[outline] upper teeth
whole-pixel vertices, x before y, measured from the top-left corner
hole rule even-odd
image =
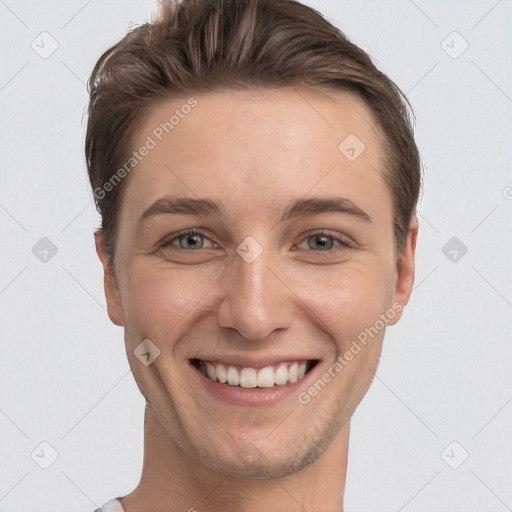
[[[286,385],[288,382],[293,383],[303,378],[306,372],[306,362],[280,363],[279,365],[269,366],[259,369],[248,367],[243,367],[227,366],[221,363],[214,363],[199,361],[199,365],[204,374],[212,380],[227,384],[233,386],[239,386],[244,388],[267,387],[272,387],[275,385]]]

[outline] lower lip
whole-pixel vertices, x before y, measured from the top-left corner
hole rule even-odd
[[[232,386],[214,381],[203,375],[200,370],[190,363],[190,367],[208,393],[214,397],[228,404],[239,406],[267,406],[279,403],[291,397],[296,397],[301,390],[309,384],[320,365],[319,361],[303,378],[294,383],[290,383],[269,388],[244,388],[237,386]]]

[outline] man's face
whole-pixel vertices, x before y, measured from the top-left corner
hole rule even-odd
[[[382,317],[396,323],[412,289],[415,234],[410,235],[403,266],[397,264],[393,230],[392,198],[383,178],[382,148],[371,112],[361,100],[346,93],[301,88],[291,89],[195,94],[196,104],[159,142],[154,130],[185,104],[187,97],[158,104],[148,114],[134,144],[134,150],[147,143],[149,136],[157,143],[132,172],[121,203],[116,258],[120,289],[107,282],[107,298],[110,317],[125,328],[126,349],[132,371],[142,394],[171,438],[194,460],[213,470],[243,478],[288,475],[317,459],[348,420],[367,391],[377,369],[384,333]],[[253,386],[262,367],[273,367],[262,372],[261,387],[238,387],[210,380],[197,366],[207,369],[206,362],[237,367],[228,374],[234,384],[241,377],[245,385]],[[213,201],[219,209],[177,207],[162,202],[141,220],[145,211],[163,198]],[[161,351],[148,367],[133,352],[147,338]],[[294,362],[312,369],[296,382],[265,387],[281,365],[280,378],[296,380]],[[309,200],[340,200],[329,207]],[[208,372],[221,376],[223,369],[212,365]],[[179,236],[183,230],[193,230],[198,233]],[[319,379],[325,384],[310,392]],[[343,355],[352,350],[350,361]],[[245,454],[254,458],[248,465]]]

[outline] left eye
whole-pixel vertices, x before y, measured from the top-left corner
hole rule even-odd
[[[165,247],[173,245],[175,241],[178,241],[178,248],[185,250],[197,250],[205,248],[205,241],[210,241],[207,237],[201,233],[194,231],[188,231],[176,235],[162,243],[161,247]]]
[[[307,247],[314,250],[327,251],[334,249],[336,241],[341,247],[348,247],[349,243],[333,236],[327,233],[322,232],[318,232],[310,235],[302,240],[307,242]]]

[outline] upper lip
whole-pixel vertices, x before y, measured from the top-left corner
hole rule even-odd
[[[192,360],[197,360],[205,362],[243,367],[262,368],[264,367],[286,362],[303,361],[315,361],[320,358],[310,357],[302,355],[281,356],[252,357],[232,355],[220,356],[210,354],[207,356],[204,355],[190,358]]]

